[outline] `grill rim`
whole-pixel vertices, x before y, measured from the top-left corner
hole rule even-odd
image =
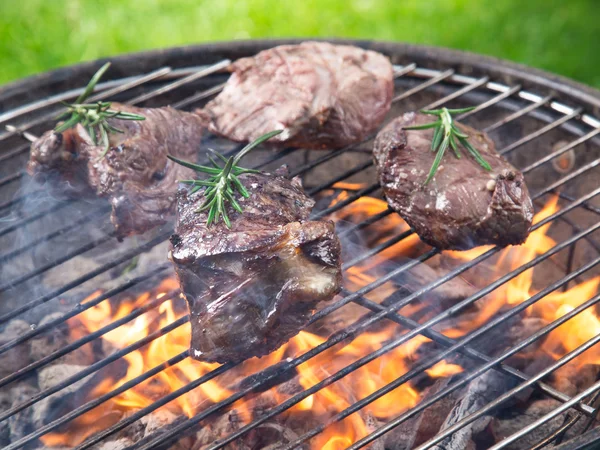
[[[600,114],[600,90],[561,75],[557,75],[540,69],[502,59],[461,50],[391,41],[367,40],[362,39],[320,38],[306,38],[219,41],[196,45],[169,47],[162,49],[128,53],[70,65],[14,81],[0,86],[0,111],[5,112],[27,103],[27,98],[39,99],[43,90],[54,92],[67,90],[62,84],[77,83],[77,78],[88,79],[103,63],[112,62],[110,78],[107,76],[105,81],[147,74],[159,67],[169,66],[175,58],[179,60],[178,68],[204,64],[214,64],[224,59],[234,60],[278,45],[297,44],[306,41],[318,41],[339,44],[353,45],[380,52],[391,58],[393,64],[415,62],[418,67],[429,68],[433,65],[456,69],[458,73],[479,77],[489,76],[501,80],[507,84],[515,84],[520,81],[525,89],[542,86],[552,91],[557,98],[586,104],[592,107],[595,115]],[[182,66],[181,60],[187,61]]]

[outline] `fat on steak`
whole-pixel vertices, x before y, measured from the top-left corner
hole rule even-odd
[[[112,206],[111,220],[120,238],[129,235],[142,233],[167,222],[175,212],[178,179],[192,178],[194,171],[167,160],[167,153],[183,159],[195,161],[200,147],[202,128],[201,120],[194,114],[176,110],[170,107],[156,108],[140,108],[114,103],[111,109],[139,114],[145,117],[145,121],[134,121],[109,119],[108,123],[125,133],[110,133],[109,138],[110,149],[102,159],[103,147],[93,143],[87,132],[80,124],[62,133],[48,131],[32,144],[27,170],[30,175],[37,178],[58,179],[55,189],[73,196],[94,195],[108,198]]]
[[[373,152],[380,183],[389,204],[416,232],[424,242],[440,249],[466,250],[480,245],[491,244],[502,246],[522,244],[528,236],[533,217],[533,208],[523,174],[496,152],[493,141],[484,133],[458,123],[459,129],[470,136],[470,141],[492,168],[491,172],[484,170],[464,149],[460,160],[448,149],[435,176],[428,184],[423,185],[436,155],[430,149],[433,130],[405,130],[404,127],[424,124],[432,122],[432,116],[411,112],[399,117],[386,126],[378,135],[375,142]]]
[[[341,287],[340,245],[333,222],[307,220],[315,202],[305,194],[298,179],[287,180],[284,167],[274,174],[256,173],[240,175],[240,180],[252,195],[246,199],[237,194],[236,198],[245,211],[241,214],[229,207],[227,211],[231,221],[231,230],[221,221],[206,227],[207,212],[195,212],[205,200],[201,191],[190,195],[185,189],[179,192],[177,219],[175,233],[171,239],[170,257],[189,307],[192,333],[191,342],[191,354],[196,359],[213,362],[237,361],[255,356],[262,356],[281,346],[304,327],[319,302],[331,300]]]
[[[254,56],[240,59],[229,66],[232,74],[221,93],[203,109],[196,111],[202,117],[210,131],[239,142],[252,141],[272,130],[281,129],[286,131],[269,141],[269,145],[301,147],[311,149],[338,148],[361,141],[381,124],[390,107],[393,95],[393,68],[388,58],[381,54],[346,45],[335,45],[323,42],[307,42],[297,45],[284,45],[263,51]]]

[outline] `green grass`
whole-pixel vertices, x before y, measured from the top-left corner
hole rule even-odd
[[[463,49],[515,61],[564,75],[600,88],[600,60],[598,56],[600,36],[600,1],[594,0],[176,0],[0,0],[0,84],[5,82],[60,66],[126,52],[220,40],[291,36],[351,37],[403,41]]]

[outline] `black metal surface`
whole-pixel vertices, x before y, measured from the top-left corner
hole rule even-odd
[[[286,445],[290,449],[308,441],[332,425],[418,376],[437,362],[457,353],[470,360],[473,368],[447,387],[354,443],[351,448],[361,448],[491,369],[521,384],[418,448],[426,449],[529,388],[561,402],[564,409],[571,409],[574,418],[589,417],[591,424],[598,411],[579,394],[571,397],[547,384],[542,379],[600,341],[600,334],[531,377],[507,364],[505,360],[600,301],[598,295],[493,358],[475,349],[473,342],[551,293],[595,272],[600,262],[597,239],[600,228],[599,189],[592,181],[599,176],[600,150],[597,139],[600,123],[595,117],[600,104],[596,91],[559,78],[492,59],[443,50],[387,43],[359,42],[362,46],[382,51],[396,64],[397,92],[394,113],[409,109],[438,107],[453,102],[478,107],[460,118],[492,133],[501,141],[497,148],[527,175],[534,199],[543,199],[554,192],[564,199],[560,210],[535,225],[534,229],[561,219],[572,231],[551,249],[492,282],[472,296],[421,323],[397,311],[494,256],[501,250],[496,247],[458,266],[436,280],[384,306],[367,299],[365,295],[441,253],[431,248],[355,292],[347,291],[312,317],[312,325],[352,302],[366,311],[351,325],[328,337],[324,343],[284,362],[274,370],[265,369],[248,377],[231,396],[164,430],[160,430],[132,447],[147,449],[171,445],[214,414],[255,393],[279,377],[335,345],[346,343],[383,319],[400,324],[406,332],[307,389],[295,394],[268,412],[212,444],[211,449],[222,448],[279,414],[416,336],[422,335],[439,344],[441,351],[417,362],[404,374]],[[0,231],[0,239],[9,239],[21,229],[60,214],[67,214],[75,202],[65,202],[32,211],[25,208],[41,191],[19,191],[21,183],[29,180],[22,170],[29,146],[24,142],[50,126],[59,99],[75,97],[101,61],[42,75],[0,89],[0,125],[7,129],[0,137],[0,208],[7,224]],[[189,110],[214,95],[223,84],[225,62],[281,42],[267,42],[245,42],[178,49],[114,58],[110,79],[99,85],[96,99],[117,97],[121,101],[151,106],[169,103]],[[0,325],[35,313],[37,309],[164,242],[171,232],[167,229],[137,246],[118,252],[113,259],[54,288],[10,305],[10,301],[62,264],[85,253],[102,251],[103,246],[114,240],[112,232],[69,249],[21,274],[0,281]],[[460,315],[462,311],[530,268],[536,267],[564,251],[568,253],[564,276],[460,339],[451,339],[433,328],[442,321]],[[370,157],[349,164],[347,155],[368,144],[369,139],[345,149],[305,154],[306,160],[300,161],[301,150],[287,149],[274,154],[264,152],[254,167],[270,168],[277,163],[293,161],[291,175],[304,177],[308,194],[318,197],[337,182],[351,180],[373,169]],[[151,286],[171,269],[167,262],[147,273],[131,279],[37,327],[0,344],[0,357],[93,307],[130,289]],[[6,448],[14,449],[37,443],[38,438],[59,428],[63,430],[79,416],[190,357],[185,351],[103,395],[93,399],[9,444]],[[6,389],[51,363],[178,296],[177,291],[135,309],[119,319],[0,379],[0,389]],[[0,412],[1,422],[94,373],[187,322],[187,315],[119,350],[27,400]],[[0,253],[0,264],[8,264],[97,221],[107,221],[106,209],[93,208],[72,221]],[[238,365],[224,364],[98,433],[78,447],[84,449],[100,444],[152,412]],[[313,218],[330,217],[364,196],[378,196],[379,185],[371,180],[334,205],[315,210]],[[413,234],[410,229],[371,247],[344,263],[344,271],[380,254]],[[550,162],[573,149],[578,149],[579,163],[569,174],[538,175]],[[344,236],[360,231],[395,213],[388,209],[343,230]],[[584,242],[591,250],[586,261],[576,264],[576,244]],[[579,223],[570,216],[581,211],[594,216],[593,222]],[[335,167],[338,160],[341,167],[320,180],[315,174],[324,167]],[[599,439],[593,429],[585,441],[586,445]],[[556,429],[544,445],[555,439],[566,430]],[[589,387],[590,394],[600,390],[600,384]],[[531,430],[525,427],[513,441]],[[564,142],[555,148],[547,144]]]

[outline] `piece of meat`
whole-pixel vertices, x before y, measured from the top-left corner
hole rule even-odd
[[[340,244],[332,221],[309,221],[308,216],[315,202],[302,191],[299,179],[288,180],[280,170],[277,174],[254,173],[241,175],[239,179],[252,195],[248,199],[235,195],[244,210],[241,215],[228,206],[227,212],[231,220],[231,230],[221,221],[206,227],[207,214],[195,212],[204,201],[202,191],[191,195],[184,190],[179,192],[178,211],[175,233],[172,237],[170,256],[190,310],[192,335],[191,342],[192,356],[199,360],[224,362],[264,355],[281,346],[304,327],[319,302],[331,300],[342,286]]]
[[[179,165],[167,159],[167,153],[183,159],[195,161],[202,135],[202,125],[200,119],[194,114],[176,110],[170,107],[158,108],[140,108],[114,103],[111,109],[139,114],[145,117],[145,121],[135,121],[108,119],[108,123],[125,133],[109,133],[110,148],[105,157],[101,158],[104,148],[94,144],[86,131],[80,124],[59,134],[48,131],[32,144],[30,158],[27,168],[28,174],[43,179],[54,179],[54,190],[71,196],[96,195],[109,198],[112,208],[111,220],[120,238],[133,234],[139,234],[167,222],[175,210],[178,179],[188,179],[194,176],[194,171]]]
[[[243,58],[230,65],[231,76],[220,94],[197,113],[203,117],[209,130],[235,141],[252,141],[271,130],[284,129],[284,133],[271,139],[268,145],[289,146],[313,149],[337,148],[361,141],[381,124],[390,107],[394,89],[392,64],[384,55],[352,46],[331,44],[322,42],[306,42],[299,45],[284,45],[263,51],[252,57]]]
[[[388,124],[378,135],[373,150],[380,182],[390,206],[397,211],[425,242],[437,248],[463,250],[486,244],[505,246],[523,243],[528,236],[533,217],[532,203],[522,174],[497,153],[493,141],[485,134],[465,125],[457,124],[460,129],[469,136],[469,140],[491,166],[491,172],[485,170],[461,147],[462,158],[458,160],[449,148],[435,176],[428,184],[424,185],[435,156],[430,148],[434,130],[404,130],[403,127],[430,123],[436,119],[431,116],[418,113],[407,113]]]

